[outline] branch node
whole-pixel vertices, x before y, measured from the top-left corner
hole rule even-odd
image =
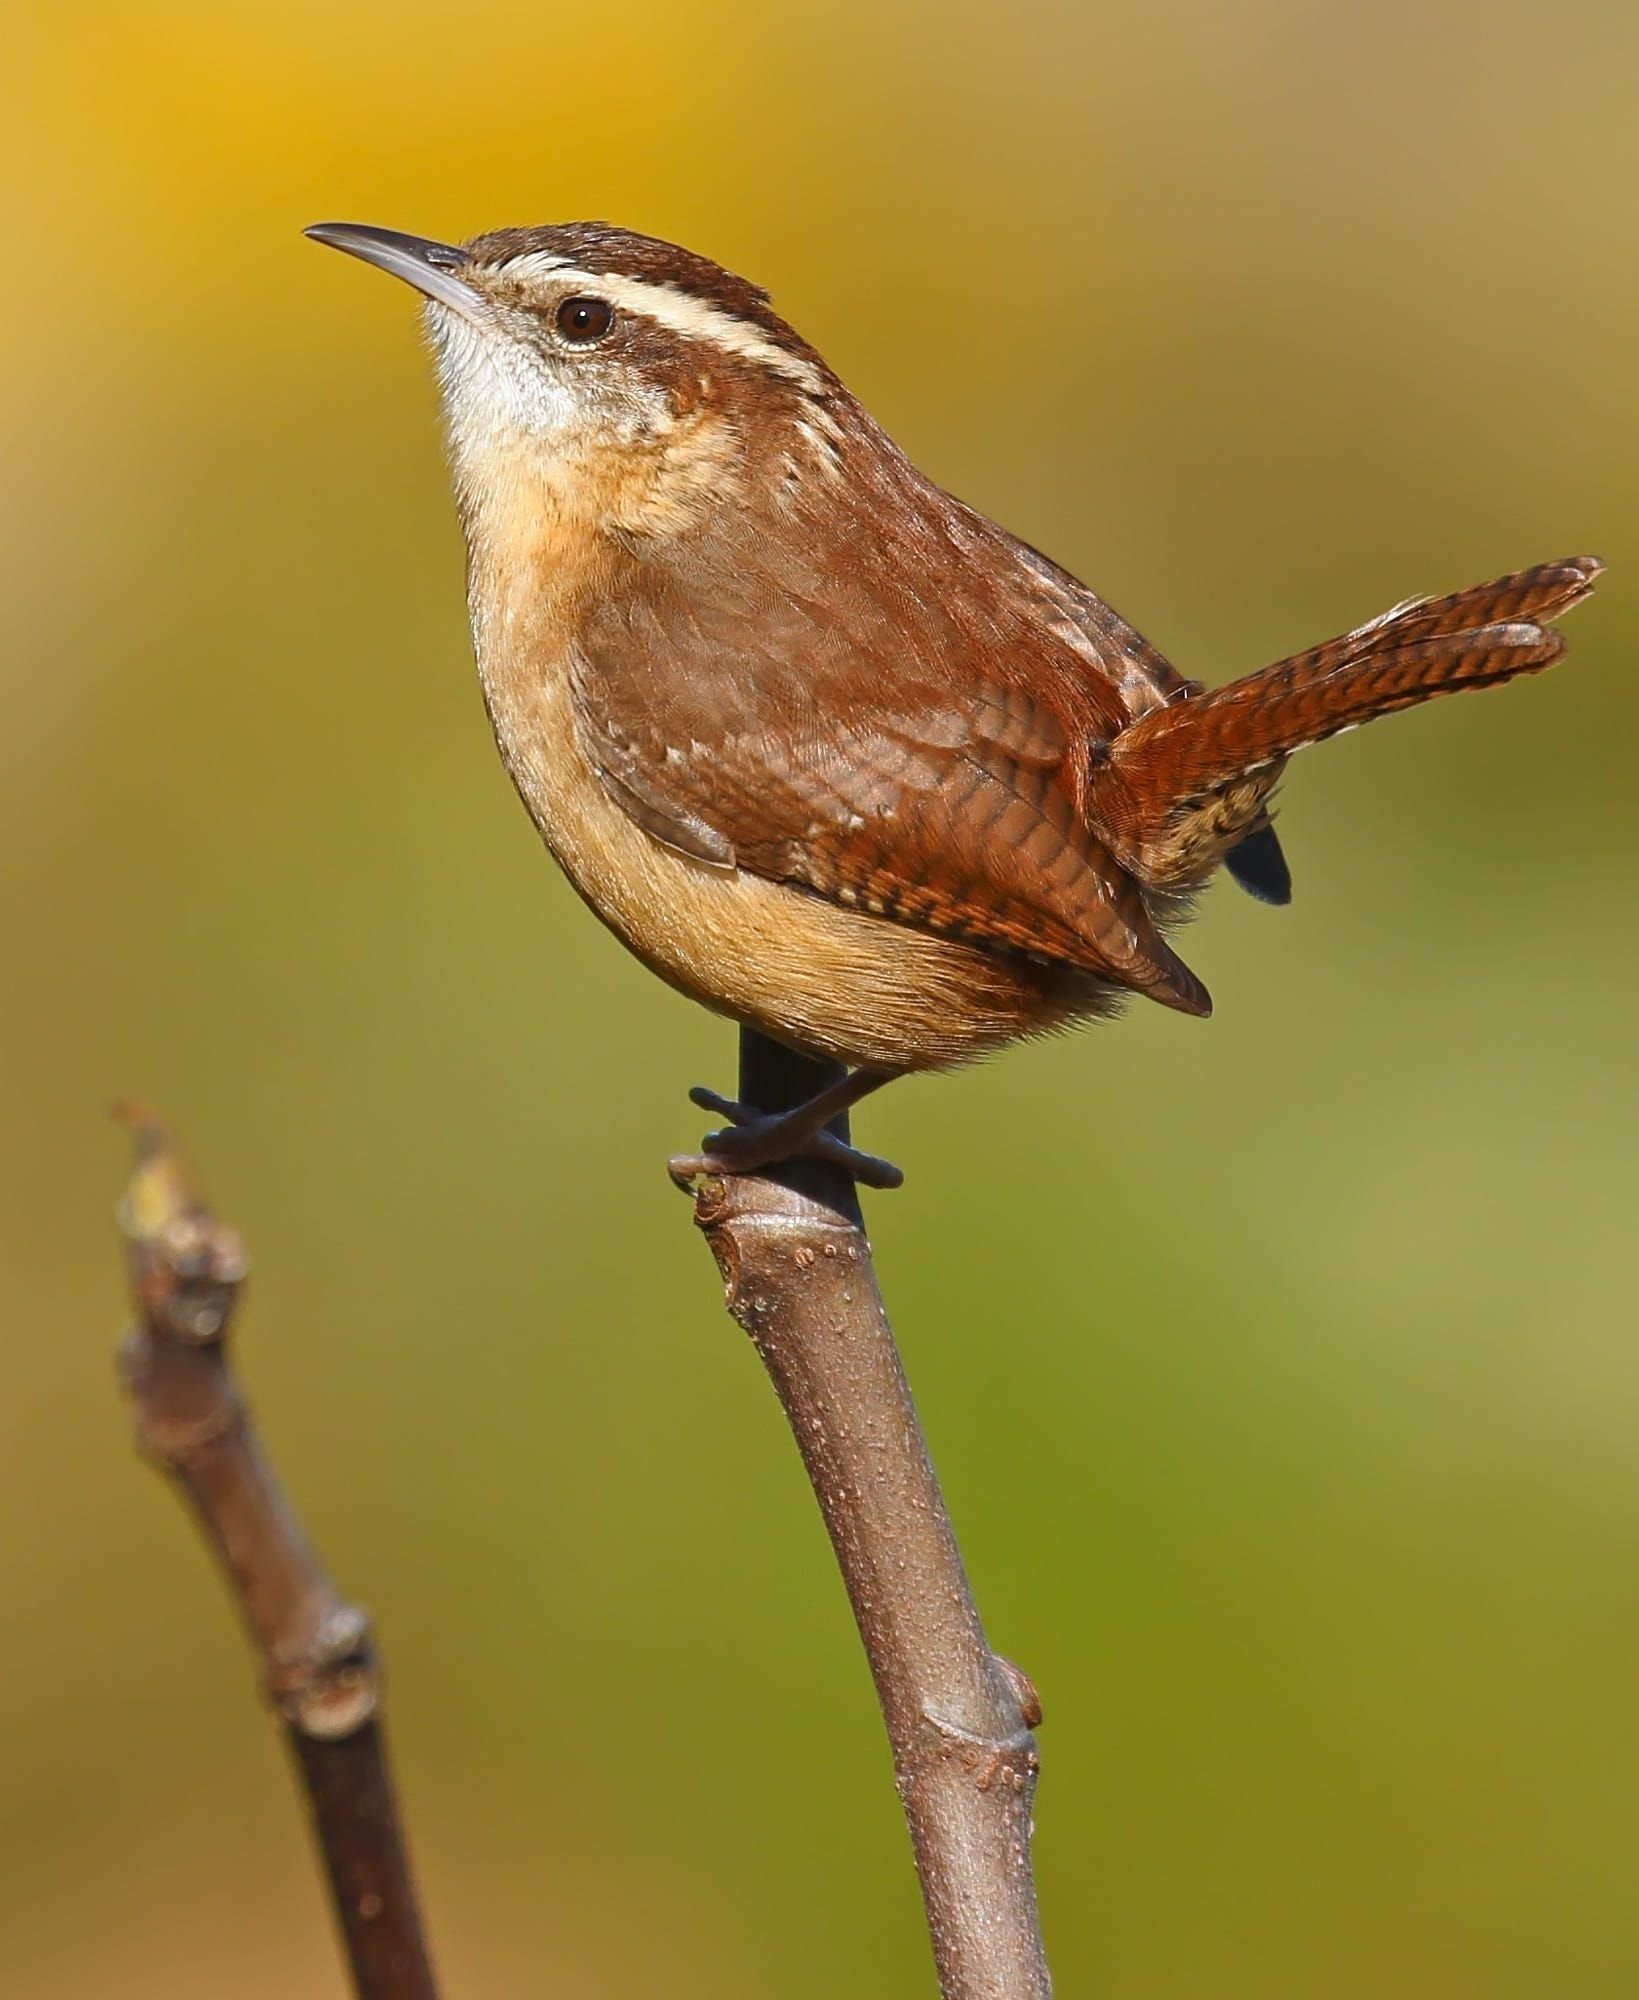
[[[129,1328],[121,1339],[115,1356],[118,1381],[132,1409],[134,1441],[138,1451],[162,1470],[184,1479],[201,1457],[245,1427],[246,1413],[239,1395],[219,1363],[213,1366],[209,1354],[198,1364],[211,1370],[206,1381],[180,1379],[195,1350],[184,1338],[169,1346],[169,1324],[161,1317]],[[156,1339],[155,1324],[164,1329]]]
[[[939,1757],[955,1762],[974,1779],[979,1792],[987,1791],[996,1780],[1021,1793],[1034,1779],[1040,1765],[1036,1741],[1027,1726],[1002,1739],[971,1731],[924,1707],[921,1720],[935,1739]],[[901,1791],[914,1784],[920,1774],[914,1768],[901,1775]]]
[[[992,1655],[1007,1680],[1018,1703],[1021,1717],[1026,1728],[1032,1730],[1040,1726],[1043,1720],[1043,1710],[1039,1694],[1032,1680],[1017,1664],[1001,1655]]]
[[[380,1713],[381,1676],[368,1615],[358,1606],[339,1601],[327,1607],[303,1657],[272,1666],[267,1683],[270,1700],[292,1727],[315,1741],[335,1742],[353,1734]]]

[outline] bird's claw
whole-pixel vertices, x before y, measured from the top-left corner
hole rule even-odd
[[[824,1127],[813,1129],[805,1124],[800,1111],[769,1114],[700,1086],[689,1092],[691,1102],[730,1121],[724,1129],[708,1134],[698,1155],[679,1155],[668,1161],[668,1171],[677,1186],[688,1189],[692,1181],[703,1176],[752,1173],[785,1160],[801,1157],[818,1159],[845,1170],[856,1181],[879,1190],[900,1187],[905,1176],[893,1163],[854,1148]]]

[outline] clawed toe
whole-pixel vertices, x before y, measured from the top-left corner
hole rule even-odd
[[[734,1126],[745,1125],[762,1116],[754,1107],[749,1107],[702,1086],[694,1086],[689,1091],[690,1101],[696,1106],[725,1118]]]
[[[903,1171],[890,1161],[856,1148],[838,1139],[832,1134],[822,1131],[804,1149],[805,1153],[842,1167],[859,1183],[880,1190],[892,1190],[902,1186],[905,1178]]]

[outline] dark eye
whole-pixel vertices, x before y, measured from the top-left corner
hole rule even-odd
[[[605,337],[613,324],[613,308],[605,301],[591,296],[574,296],[564,300],[557,308],[555,322],[558,333],[567,341],[578,344],[589,344]]]

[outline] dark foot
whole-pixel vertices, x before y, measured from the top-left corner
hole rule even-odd
[[[874,1188],[891,1189],[902,1185],[904,1173],[891,1163],[850,1146],[813,1120],[806,1105],[782,1114],[765,1113],[698,1086],[690,1091],[691,1102],[730,1120],[729,1127],[707,1135],[700,1155],[678,1155],[668,1162],[668,1170],[676,1184],[686,1189],[692,1180],[703,1175],[748,1174],[794,1157],[816,1158],[842,1168],[857,1181]]]

